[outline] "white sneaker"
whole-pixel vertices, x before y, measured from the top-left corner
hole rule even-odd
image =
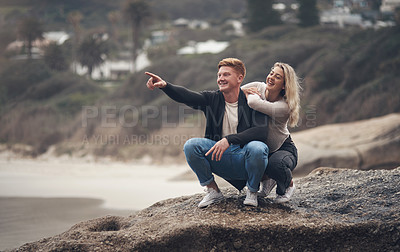
[[[281,203],[288,202],[292,196],[295,190],[295,185],[294,182],[292,187],[289,186],[286,190],[285,194],[283,195],[279,195],[275,198],[274,202],[277,203]]]
[[[276,185],[276,181],[270,178],[267,179],[262,181],[261,182],[261,189],[257,192],[260,197],[265,197],[269,195],[269,194],[275,186]]]
[[[247,188],[246,197],[243,203],[244,203],[244,205],[252,206],[256,207],[258,206],[257,193],[258,192],[252,192],[248,189]]]
[[[207,207],[209,205],[213,203],[216,203],[224,199],[224,197],[222,193],[221,192],[217,192],[215,189],[211,188],[207,188],[207,193],[206,195],[199,204],[198,207],[201,208]]]

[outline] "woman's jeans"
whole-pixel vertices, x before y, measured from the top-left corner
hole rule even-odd
[[[268,165],[266,171],[267,177],[274,179],[277,183],[276,193],[279,195],[284,195],[292,180],[292,172],[296,166],[298,158],[297,149],[289,137],[288,141],[284,142],[280,149],[270,154],[269,159]]]
[[[214,179],[213,173],[227,180],[246,180],[248,189],[252,192],[258,192],[260,182],[268,163],[268,147],[265,143],[258,141],[251,141],[242,148],[238,145],[232,145],[224,152],[220,161],[211,160],[212,154],[205,156],[205,155],[215,144],[217,142],[206,138],[192,138],[187,141],[184,146],[184,151],[188,164],[197,176],[202,186],[205,186],[211,183]]]

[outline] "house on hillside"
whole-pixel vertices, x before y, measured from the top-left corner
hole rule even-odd
[[[341,27],[350,26],[363,26],[363,20],[361,14],[355,14],[351,13],[350,8],[346,7],[342,7],[344,8],[336,8],[328,10],[322,11],[320,14],[320,20],[321,24],[326,25],[337,26]]]
[[[180,49],[177,52],[178,55],[199,54],[209,53],[214,54],[219,53],[223,51],[229,46],[229,42],[221,41],[209,40],[205,42],[198,42],[190,41],[187,46]]]
[[[47,46],[51,43],[56,43],[59,45],[63,44],[64,42],[70,38],[70,35],[63,31],[52,31],[48,32],[44,32],[43,34],[43,38],[42,40],[36,39],[38,40],[33,41],[32,46],[33,46],[32,51],[32,57],[35,58],[41,58],[41,57],[43,53],[43,48]],[[25,42],[21,40],[16,40],[8,45],[6,49],[6,51],[10,51],[18,53],[20,53],[22,49],[25,45]],[[13,58],[16,58],[14,59],[24,58],[23,55],[19,55]]]
[[[132,73],[132,59],[107,59],[99,66],[94,68],[92,74],[91,78],[95,80],[120,80],[125,78]],[[150,62],[145,52],[140,52],[136,60],[136,71],[139,71],[149,66]],[[76,68],[76,73],[79,75],[83,75],[87,74],[87,68],[82,66],[77,62],[75,62],[74,65]]]
[[[184,27],[192,29],[200,29],[204,30],[210,28],[210,24],[208,22],[201,20],[189,20],[184,18],[180,18],[173,21],[173,25],[176,27]]]
[[[151,36],[150,40],[151,45],[154,45],[161,44],[170,40],[171,36],[171,31],[157,30],[158,31],[153,31],[151,32]]]
[[[381,13],[386,14],[393,14],[396,8],[399,7],[400,7],[400,0],[382,0],[382,5],[381,3],[380,9]]]

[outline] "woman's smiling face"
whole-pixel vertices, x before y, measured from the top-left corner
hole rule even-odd
[[[279,92],[286,87],[284,85],[285,83],[285,78],[283,69],[280,67],[274,67],[268,75],[266,79],[267,89],[270,92]]]

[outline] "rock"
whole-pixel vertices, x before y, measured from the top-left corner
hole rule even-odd
[[[259,198],[259,207],[248,207],[243,205],[244,193],[239,194],[231,187],[222,189],[226,199],[220,203],[212,205],[204,209],[199,209],[197,205],[204,195],[200,194],[161,201],[129,217],[108,216],[75,224],[70,230],[59,235],[23,245],[13,251],[392,251],[397,251],[400,245],[400,203],[398,194],[400,190],[400,167],[392,170],[378,170],[362,171],[347,169],[319,168],[305,177],[295,180],[297,189],[291,201],[283,204],[273,203],[273,194],[267,198]]]
[[[309,173],[315,168],[323,166],[340,168],[345,167],[355,169],[367,170],[372,169],[392,169],[400,166],[400,114],[391,114],[382,117],[348,123],[327,125],[291,134],[299,152],[299,162],[293,173],[296,176],[303,176]]]

